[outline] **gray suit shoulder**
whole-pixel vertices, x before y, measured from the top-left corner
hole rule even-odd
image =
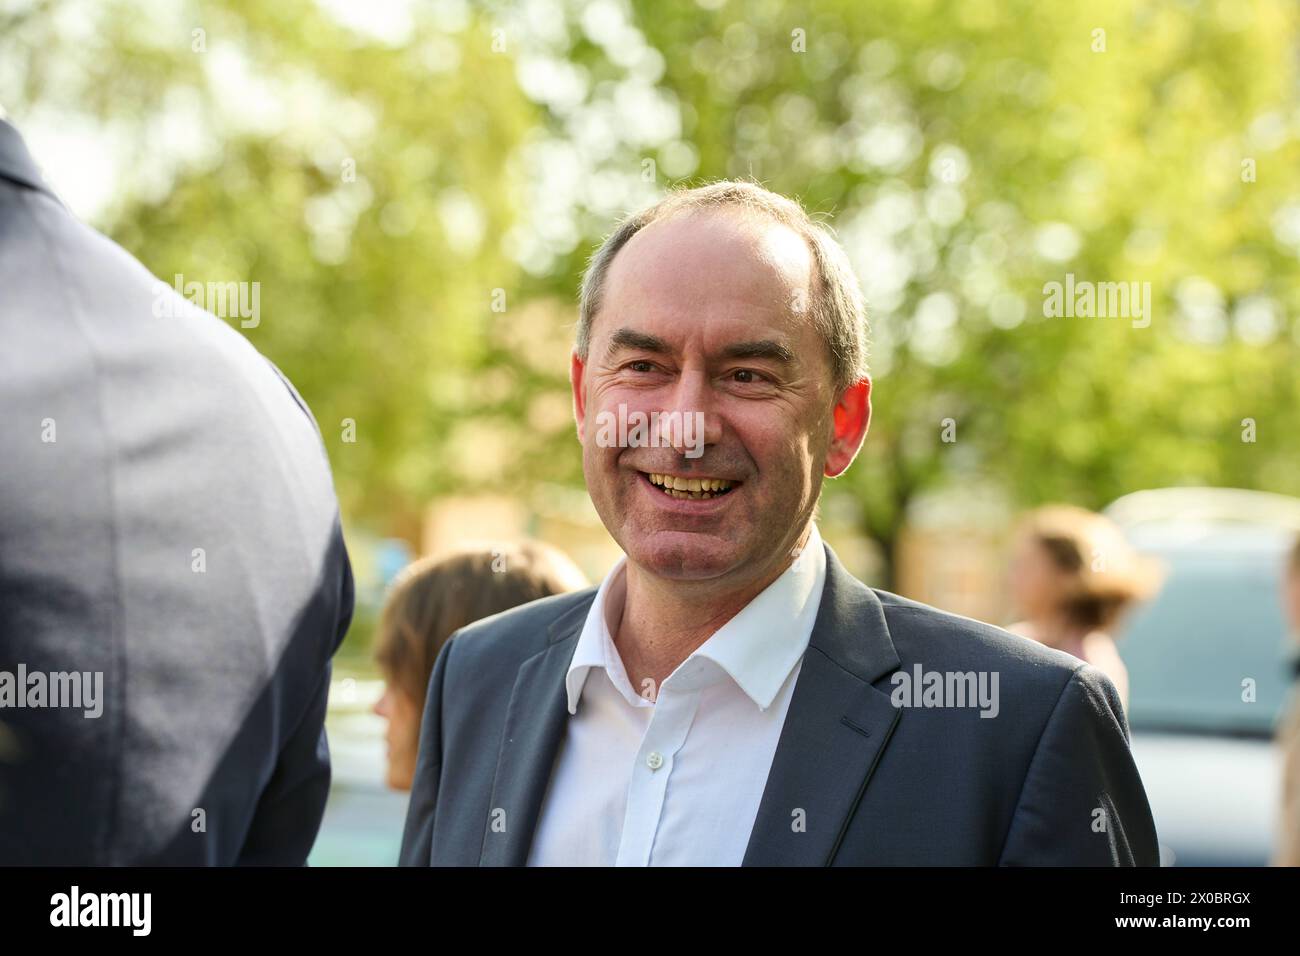
[[[467,675],[475,681],[508,675],[512,687],[515,673],[524,661],[546,650],[552,638],[552,625],[564,624],[566,633],[570,625],[580,629],[597,589],[593,586],[579,591],[549,596],[499,613],[470,624],[454,633],[448,643],[454,645],[454,655],[448,660],[449,680],[455,681],[458,675]]]
[[[882,604],[890,634],[905,670],[919,663],[926,669],[959,671],[976,670],[995,671],[1019,683],[1055,689],[1057,695],[1081,668],[1106,678],[1076,657],[993,625],[946,611],[884,591],[872,589]]]

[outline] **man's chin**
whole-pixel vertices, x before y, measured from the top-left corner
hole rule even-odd
[[[743,564],[743,555],[733,542],[719,539],[711,535],[694,532],[676,532],[660,531],[626,549],[629,560],[643,570],[664,578],[683,581],[715,579],[729,574]]]

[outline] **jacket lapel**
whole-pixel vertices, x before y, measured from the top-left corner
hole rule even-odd
[[[829,865],[901,714],[887,694],[870,685],[901,666],[876,594],[848,574],[827,545],[827,571],[821,606],[798,678],[743,863],[747,866],[786,865]]]
[[[560,617],[548,629],[548,648],[524,662],[519,669],[508,708],[480,857],[481,866],[525,866],[554,762],[563,738],[568,715],[564,679],[595,591],[591,596]]]

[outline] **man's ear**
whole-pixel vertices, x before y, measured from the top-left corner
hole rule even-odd
[[[577,430],[577,435],[580,443],[583,439],[585,416],[585,402],[584,385],[585,363],[575,350],[571,355],[570,376],[574,413]]]
[[[870,378],[864,378],[848,386],[842,394],[834,407],[831,439],[827,454],[824,472],[827,477],[834,478],[845,472],[853,462],[863,443],[868,430],[871,416],[870,394],[872,384]]]

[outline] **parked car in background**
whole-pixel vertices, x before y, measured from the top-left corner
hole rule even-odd
[[[1138,549],[1163,561],[1167,577],[1158,597],[1136,612],[1124,628],[1118,645],[1130,677],[1129,719],[1133,752],[1152,806],[1164,865],[1266,866],[1273,854],[1279,796],[1281,759],[1271,737],[1291,691],[1288,664],[1294,653],[1282,612],[1281,589],[1286,553],[1300,530],[1300,500],[1261,492],[1210,488],[1172,488],[1138,492],[1117,500],[1106,511]]]

